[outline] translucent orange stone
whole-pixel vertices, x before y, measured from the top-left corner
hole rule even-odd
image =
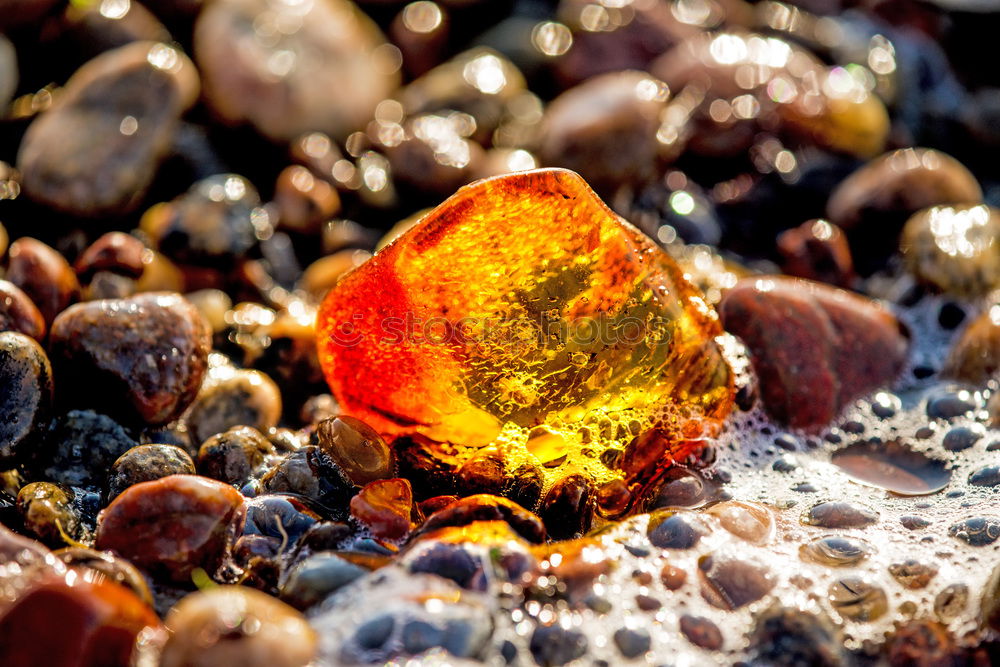
[[[629,441],[643,428],[690,424],[692,418],[711,425],[730,411],[733,378],[716,338],[723,334],[715,313],[667,255],[643,235],[608,209],[576,173],[548,168],[473,182],[426,215],[419,223],[339,282],[322,304],[317,323],[319,354],[328,383],[346,413],[359,417],[386,435],[421,433],[435,440],[475,446],[499,441],[529,457],[528,436],[547,426],[546,451],[557,442],[580,467],[591,466],[578,454]]]

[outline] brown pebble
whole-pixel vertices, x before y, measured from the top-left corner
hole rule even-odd
[[[270,377],[259,371],[220,366],[211,368],[187,415],[188,425],[196,441],[201,442],[213,436],[238,426],[249,426],[264,434],[277,425],[282,411],[281,391]]]
[[[20,288],[36,306],[44,318],[46,325],[50,325],[57,315],[80,298],[80,285],[74,272],[64,257],[52,248],[38,240],[28,237],[22,237],[11,244],[8,255],[8,266],[5,279]]]
[[[131,278],[141,277],[146,264],[151,258],[151,253],[136,237],[120,232],[110,232],[100,237],[83,252],[75,263],[74,268],[81,281],[89,282],[96,272],[107,271]]]
[[[366,484],[350,502],[351,515],[363,525],[367,526],[376,537],[389,540],[399,540],[406,537],[412,528],[413,500],[412,489],[408,480],[400,478],[376,480]]]
[[[6,469],[31,458],[32,450],[38,445],[52,415],[53,389],[52,369],[45,351],[35,340],[17,332],[0,332],[0,414],[4,415],[0,423],[0,469]]]
[[[240,485],[245,484],[250,478],[253,472],[262,466],[268,456],[275,454],[275,447],[260,432],[250,426],[237,426],[211,437],[202,444],[198,452],[197,463],[198,472],[202,475],[231,484]]]
[[[25,292],[14,284],[6,280],[0,280],[0,331],[13,331],[21,333],[39,341],[44,340],[46,329],[46,321],[39,310]]]
[[[377,432],[363,421],[353,417],[344,415],[321,421],[316,427],[316,438],[320,450],[334,461],[352,483],[360,486],[392,476],[394,465],[394,456],[391,449]]]
[[[316,177],[306,167],[295,165],[286,168],[279,174],[275,189],[274,201],[278,209],[279,223],[282,228],[305,234],[315,234],[320,231],[322,224],[338,213],[341,203],[337,191],[326,181]]]
[[[868,526],[878,522],[880,516],[875,512],[854,506],[846,502],[830,501],[813,506],[804,516],[802,521],[809,525],[827,528],[855,528]]]
[[[782,270],[787,274],[849,289],[855,279],[852,256],[847,240],[840,228],[824,220],[807,221],[798,227],[782,232],[776,239],[778,251],[783,255]]]
[[[941,372],[943,377],[959,380],[978,386],[984,385],[1000,372],[1000,305],[993,305],[967,325],[951,348]]]
[[[131,416],[153,424],[166,423],[180,414],[194,399],[204,377],[211,343],[209,327],[195,307],[178,294],[164,293],[144,293],[127,299],[90,302],[76,305],[63,312],[52,325],[50,348],[56,372],[68,387],[87,386],[88,391],[66,396],[79,403],[110,410],[113,415],[130,408]]]
[[[661,571],[661,581],[668,590],[677,590],[685,584],[687,577],[686,572],[682,569],[672,565],[666,564]]]
[[[679,624],[681,631],[693,645],[709,650],[717,650],[721,648],[723,643],[722,634],[717,625],[707,618],[686,614],[681,616]]]

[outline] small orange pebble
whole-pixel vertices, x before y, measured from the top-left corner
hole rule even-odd
[[[611,211],[576,173],[560,169],[542,169],[485,179],[465,186],[375,256],[342,279],[324,300],[316,323],[320,362],[333,393],[346,412],[363,419],[386,437],[419,433],[436,441],[477,448],[493,442],[506,454],[528,460],[536,454],[526,444],[534,428],[544,425],[567,451],[547,467],[572,466],[596,478],[621,477],[603,466],[593,452],[631,441],[637,429],[660,428],[678,433],[690,414],[706,422],[709,434],[731,408],[733,379],[717,338],[723,334],[715,312],[667,254]]]

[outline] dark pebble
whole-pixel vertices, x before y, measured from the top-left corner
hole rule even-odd
[[[878,514],[862,508],[856,507],[845,502],[832,501],[814,505],[803,518],[803,522],[809,525],[827,528],[855,528],[871,525],[878,522]]]
[[[0,332],[0,412],[4,417],[0,422],[0,469],[12,468],[15,464],[30,458],[32,448],[41,441],[41,436],[48,424],[52,414],[53,388],[52,371],[48,358],[43,349],[35,340],[23,334],[11,331]]]
[[[651,646],[651,638],[646,630],[638,629],[622,628],[614,632],[613,636],[613,640],[620,653],[627,659],[634,659],[648,652]]]
[[[593,486],[590,479],[580,474],[571,474],[556,482],[549,490],[541,502],[539,513],[550,536],[555,539],[567,539],[589,530],[593,519],[594,509],[594,499]]]
[[[750,640],[751,664],[762,664],[784,667],[814,666],[833,667],[848,664],[842,646],[840,633],[828,618],[792,608],[782,607],[776,603],[758,615]]]
[[[23,291],[40,312],[44,319],[46,326],[51,325],[56,316],[80,297],[80,285],[74,272],[64,257],[51,247],[35,239],[28,237],[23,237],[12,243],[8,251],[8,265],[5,278]]]
[[[354,486],[314,446],[306,446],[287,455],[282,459],[261,478],[261,488],[268,493],[288,493],[297,494],[313,500],[321,504],[331,512],[335,518],[346,518],[347,504],[356,491]]]
[[[120,424],[108,416],[85,410],[81,411],[71,411],[55,419],[33,463],[33,469],[43,478],[70,486],[104,490],[106,478],[114,462],[121,456],[138,444]]]
[[[42,314],[27,294],[16,285],[6,280],[0,280],[0,331],[12,331],[24,334],[38,341],[43,341],[46,331],[46,322]]]
[[[514,531],[530,542],[539,543],[545,541],[546,531],[539,517],[507,499],[485,494],[479,494],[457,500],[428,517],[420,529],[418,535],[448,526],[463,526],[476,521],[506,521]]]
[[[689,549],[695,546],[701,538],[710,532],[708,525],[698,516],[692,512],[685,512],[666,510],[661,510],[651,515],[647,532],[648,537],[653,546],[663,549]]]
[[[334,461],[349,479],[357,486],[363,486],[371,482],[393,477],[394,461],[393,452],[377,432],[363,421],[349,416],[340,416],[324,420],[316,426],[316,439],[320,450]]]
[[[142,482],[154,480],[174,474],[195,474],[195,465],[190,456],[183,450],[176,446],[163,444],[152,444],[133,447],[120,456],[111,466],[108,474],[106,487],[107,491],[106,497],[109,502],[130,486]]]
[[[713,606],[726,610],[734,610],[761,599],[774,587],[774,580],[768,571],[761,566],[745,561],[733,559],[722,559],[715,556],[704,556],[699,559],[699,567],[702,583],[701,589],[702,597]]]
[[[537,663],[542,667],[559,667],[580,658],[586,653],[588,645],[586,636],[581,632],[565,629],[558,625],[538,626],[532,635],[529,645],[530,650]]]
[[[918,530],[930,525],[930,521],[922,517],[916,516],[905,516],[900,519],[902,525],[909,530]]]
[[[464,587],[468,586],[481,564],[461,545],[446,543],[435,543],[409,561],[409,570],[416,573],[424,572],[437,575],[451,580]]]
[[[280,592],[281,599],[300,610],[305,610],[320,602],[334,592],[365,575],[369,571],[332,553],[318,553],[296,564],[289,572]]]
[[[379,648],[386,644],[394,630],[396,625],[395,620],[391,615],[384,614],[363,623],[355,630],[354,639],[357,644],[362,648],[368,650],[374,650]]]
[[[709,650],[717,650],[721,648],[723,643],[723,636],[717,625],[707,618],[684,614],[680,619],[679,625],[682,633],[693,645]]]
[[[983,432],[969,427],[955,427],[948,431],[945,435],[942,441],[942,445],[945,450],[955,452],[962,451],[973,447],[978,440],[983,436]]]
[[[976,486],[988,486],[990,487],[1000,485],[1000,466],[993,465],[982,468],[972,473],[969,478],[969,484]]]
[[[926,407],[926,413],[929,417],[949,420],[973,412],[977,406],[975,399],[969,392],[962,391],[958,392],[949,392],[929,398]]]
[[[259,371],[253,370],[223,368],[210,371],[187,415],[187,424],[197,442],[203,442],[213,436],[239,426],[249,426],[264,434],[277,425],[282,412],[282,402],[280,390],[271,378]]]
[[[252,473],[262,465],[268,456],[275,454],[274,446],[257,430],[248,426],[239,426],[213,436],[204,442],[199,450],[197,461],[198,472],[205,476],[239,486],[245,484],[250,478]]]
[[[140,240],[133,236],[120,232],[110,232],[100,237],[83,252],[73,266],[79,278],[85,283],[90,282],[96,272],[110,272],[134,279],[141,276],[150,254]]]
[[[318,515],[297,498],[277,495],[262,495],[246,502],[246,517],[243,531],[244,535],[261,535],[280,540],[286,549],[290,549],[308,530],[321,519]]]
[[[991,518],[981,517],[972,517],[951,525],[948,530],[950,536],[955,537],[972,546],[984,546],[995,542],[1000,536],[1000,521]]]

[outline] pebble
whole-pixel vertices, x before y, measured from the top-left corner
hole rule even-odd
[[[898,627],[887,642],[886,654],[889,665],[895,666],[910,665],[955,665],[964,662],[964,652],[956,647],[954,640],[944,625],[928,619],[921,619],[907,622]]]
[[[991,487],[1000,485],[1000,466],[994,465],[981,468],[971,473],[969,477],[969,484],[974,486]]]
[[[109,470],[117,459],[138,444],[134,439],[120,424],[110,417],[88,410],[68,412],[56,418],[45,436],[44,444],[37,450],[29,466],[39,477],[68,486],[97,490],[104,489]]]
[[[723,644],[723,636],[717,625],[707,618],[685,614],[680,617],[679,626],[682,633],[693,645],[709,650],[719,650]]]
[[[305,6],[268,3],[264,0],[226,0],[210,3],[199,16],[194,28],[194,54],[204,81],[204,96],[218,118],[231,125],[247,123],[275,142],[288,141],[307,131],[321,131],[341,140],[370,120],[377,103],[390,96],[399,83],[398,63],[399,51],[387,45],[376,24],[347,0],[321,0]],[[256,37],[255,30],[267,30],[275,39],[263,40]]]
[[[42,434],[47,427],[52,413],[53,390],[52,371],[48,358],[43,349],[35,340],[23,334],[11,331],[2,331],[0,335],[0,413],[6,417],[0,422],[0,468],[10,468],[20,461],[27,461],[31,456],[31,449],[41,441]]]
[[[279,174],[275,188],[274,201],[278,210],[278,218],[281,228],[303,234],[313,235],[320,232],[322,225],[339,212],[341,205],[340,198],[336,190],[326,181],[316,177],[306,167],[295,165],[286,168]]]
[[[934,598],[934,613],[941,622],[947,623],[953,620],[966,610],[969,598],[969,589],[967,585],[960,583],[953,583],[943,588]]]
[[[652,545],[664,549],[689,549],[695,546],[701,538],[711,533],[708,525],[703,519],[693,512],[668,510],[660,510],[651,514],[647,534]]]
[[[248,426],[236,426],[223,433],[219,433],[207,439],[200,447],[197,458],[197,467],[199,474],[237,486],[241,486],[250,480],[252,474],[263,465],[268,456],[275,455],[275,449],[271,442],[255,429]]]
[[[293,493],[315,501],[340,517],[357,489],[319,451],[316,447],[306,446],[288,454],[261,477],[261,487],[264,491],[272,493]]]
[[[868,526],[878,522],[880,516],[875,512],[840,501],[830,501],[814,505],[802,518],[804,524],[826,528],[856,528]]]
[[[109,503],[127,488],[135,484],[162,478],[174,474],[195,474],[195,465],[190,455],[180,447],[166,444],[151,444],[132,447],[118,458],[109,468],[106,486],[107,490],[106,497]]]
[[[960,163],[950,156],[937,150],[922,148],[906,148],[887,153],[869,162],[842,181],[831,193],[827,205],[828,220],[846,231],[855,252],[855,259],[861,272],[868,273],[879,267],[897,246],[899,233],[908,218],[919,211],[933,206],[952,204],[976,204],[982,200],[982,191],[974,176]]]
[[[651,511],[662,508],[694,508],[701,507],[715,499],[719,489],[717,484],[707,479],[697,471],[678,466],[673,466],[665,472],[657,482],[654,488],[649,494],[645,507],[647,511]]]
[[[84,250],[73,265],[80,280],[85,283],[89,282],[97,272],[108,271],[131,278],[137,278],[141,276],[151,255],[141,241],[135,237],[121,232],[110,232],[100,237]]]
[[[108,580],[127,588],[146,604],[151,607],[154,605],[153,596],[145,579],[138,569],[126,560],[115,556],[109,552],[104,552],[80,546],[71,546],[55,550],[52,555],[58,558],[70,568],[84,568],[98,573]]]
[[[985,517],[972,517],[951,525],[948,529],[948,534],[974,547],[984,546],[995,542],[1000,536],[1000,523],[997,519]]]
[[[431,514],[420,527],[418,534],[422,534],[445,527],[454,526],[463,526],[480,521],[504,521],[518,534],[529,542],[540,543],[544,542],[546,535],[545,525],[539,517],[513,502],[504,498],[483,494],[478,494],[460,499]]]
[[[918,281],[948,294],[966,298],[977,298],[1000,286],[1000,246],[995,241],[1000,234],[1000,211],[989,206],[968,204],[955,206],[937,206],[918,212],[908,220],[903,230],[900,245],[906,266]]]
[[[808,221],[797,227],[780,233],[776,240],[778,250],[782,256],[782,270],[786,274],[843,288],[850,288],[856,279],[851,252],[846,237],[839,227],[821,219]]]
[[[805,560],[833,567],[852,566],[874,553],[873,547],[863,540],[845,536],[830,535],[815,539],[801,546],[799,550],[800,556]]]
[[[640,629],[621,628],[615,631],[612,637],[616,647],[623,656],[628,659],[634,659],[648,652],[651,646],[651,638],[647,631]]]
[[[969,427],[955,427],[949,430],[942,439],[942,446],[945,450],[953,452],[963,451],[972,447],[985,435],[985,430],[977,425]]]
[[[6,108],[17,89],[18,81],[18,67],[17,56],[15,48],[11,41],[4,36],[0,36],[0,108]]]
[[[19,149],[17,165],[21,172],[24,192],[33,199],[50,207],[83,217],[117,216],[134,209],[149,186],[160,162],[166,155],[180,114],[195,102],[199,82],[193,65],[179,49],[162,43],[135,42],[104,53],[89,61],[74,73],[52,106],[29,126]]]
[[[764,567],[752,562],[733,558],[723,558],[713,555],[699,558],[699,571],[701,579],[701,595],[708,603],[717,608],[731,611],[745,606],[762,598],[771,591],[775,583],[774,578]]]
[[[406,537],[414,526],[412,521],[413,507],[413,497],[412,488],[408,480],[401,478],[378,480],[366,484],[350,502],[351,515],[360,523],[368,528],[374,536],[387,540],[400,540]]]
[[[666,564],[661,571],[661,581],[667,590],[675,591],[679,589],[685,584],[687,577],[687,573],[682,569],[674,565]]]
[[[586,636],[579,631],[566,629],[557,624],[548,626],[542,625],[538,626],[532,634],[529,644],[529,648],[536,662],[542,667],[560,667],[581,657],[587,652],[588,642]]]
[[[936,390],[928,397],[925,410],[928,417],[939,419],[950,420],[960,416],[967,415],[976,410],[980,402],[978,395],[962,389],[952,390],[946,387],[942,390]]]
[[[305,610],[320,602],[331,594],[365,575],[369,571],[333,553],[317,553],[298,563],[290,570],[280,592],[281,599],[299,610]]]
[[[451,580],[463,587],[468,587],[478,571],[482,566],[478,559],[471,555],[464,545],[440,542],[431,544],[409,560],[409,570],[414,573],[430,573]]]
[[[457,472],[460,490],[470,495],[480,493],[484,493],[492,495],[502,495],[508,479],[506,459],[498,452],[493,450],[479,451],[472,457],[464,462]]]
[[[41,342],[44,338],[46,331],[46,321],[39,310],[25,292],[11,282],[4,280],[0,280],[0,331],[11,331],[23,334]]]
[[[843,618],[859,622],[866,622],[878,619],[888,611],[888,601],[885,591],[880,587],[858,577],[845,577],[836,581],[829,589],[829,599],[831,605]]]
[[[245,178],[236,174],[214,174],[196,182],[185,192],[171,201],[155,205],[146,211],[140,223],[140,228],[154,240],[157,248],[163,255],[180,264],[206,268],[217,271],[233,270],[244,256],[258,246],[260,239],[270,235],[272,231],[270,219],[260,206],[260,198],[254,186]]]
[[[906,359],[908,344],[895,317],[876,303],[860,296],[817,283],[783,277],[744,278],[725,295],[718,309],[726,330],[742,338],[748,348],[761,385],[761,395],[768,412],[782,423],[801,428],[815,428],[829,424],[854,398],[890,383],[901,373]]]
[[[391,477],[395,466],[393,451],[376,431],[360,419],[344,415],[322,420],[317,424],[315,435],[318,447],[325,455],[329,456],[355,485],[360,486]]]
[[[665,107],[668,93],[664,83],[642,72],[631,70],[598,75],[564,92],[548,105],[542,123],[538,156],[543,165],[566,167],[580,173],[595,190],[607,197],[623,184],[640,184],[653,178],[657,165],[658,153],[656,137],[660,124],[660,114]]]
[[[131,665],[139,661],[144,638],[162,633],[162,627],[155,611],[131,591],[93,570],[82,573],[76,569],[57,575],[48,576],[35,583],[7,605],[0,617],[0,645],[3,649],[4,664],[14,666],[51,665]],[[58,625],[58,632],[45,632],[55,621]]]
[[[23,522],[25,529],[47,545],[58,546],[65,544],[65,536],[70,538],[79,537],[81,525],[79,516],[73,504],[73,492],[48,482],[33,482],[21,488],[17,497],[17,509]]]
[[[95,542],[96,548],[113,550],[153,575],[181,583],[189,582],[191,574],[196,568],[202,568],[211,576],[219,569],[237,533],[243,525],[245,511],[243,498],[239,492],[224,483],[192,475],[172,475],[161,479],[141,483],[128,488],[107,506],[100,518]]]
[[[775,529],[775,521],[770,511],[762,505],[747,502],[735,501],[725,501],[710,506],[705,512],[717,518],[722,527],[729,532],[746,541],[755,544],[765,544],[772,539]]]
[[[551,487],[542,500],[539,509],[539,515],[544,522],[549,536],[555,539],[566,539],[587,532],[590,528],[594,514],[594,492],[593,485],[589,478],[581,474],[570,474],[558,481]]]
[[[35,239],[28,237],[22,237],[11,244],[8,253],[8,264],[5,279],[22,290],[42,315],[46,327],[51,325],[56,316],[71,304],[79,299],[81,288],[74,272],[64,257],[51,247]]]
[[[91,390],[66,397],[78,402],[107,407],[120,414],[126,407],[131,408],[127,416],[155,424],[163,424],[178,416],[194,399],[205,374],[211,343],[210,329],[195,307],[178,294],[164,293],[146,293],[125,299],[90,302],[76,305],[61,313],[52,326],[50,348],[54,366],[68,386],[88,386]]]
[[[977,386],[982,386],[997,376],[1000,371],[1000,305],[993,305],[966,326],[953,345],[941,370],[941,376]]]
[[[842,647],[842,635],[838,628],[825,614],[821,616],[790,607],[784,607],[775,602],[757,616],[756,623],[750,638],[750,651],[755,661],[763,664],[786,665],[821,665],[825,667],[835,667],[849,663]]]
[[[905,588],[914,590],[925,588],[936,575],[939,569],[935,565],[922,563],[918,561],[910,559],[902,562],[890,564],[888,569],[893,578]]]
[[[312,662],[317,649],[317,636],[305,618],[296,610],[284,603],[259,591],[241,586],[219,586],[188,595],[175,605],[164,620],[169,636],[160,658],[161,667],[179,667],[238,664],[247,667],[304,667]]]

